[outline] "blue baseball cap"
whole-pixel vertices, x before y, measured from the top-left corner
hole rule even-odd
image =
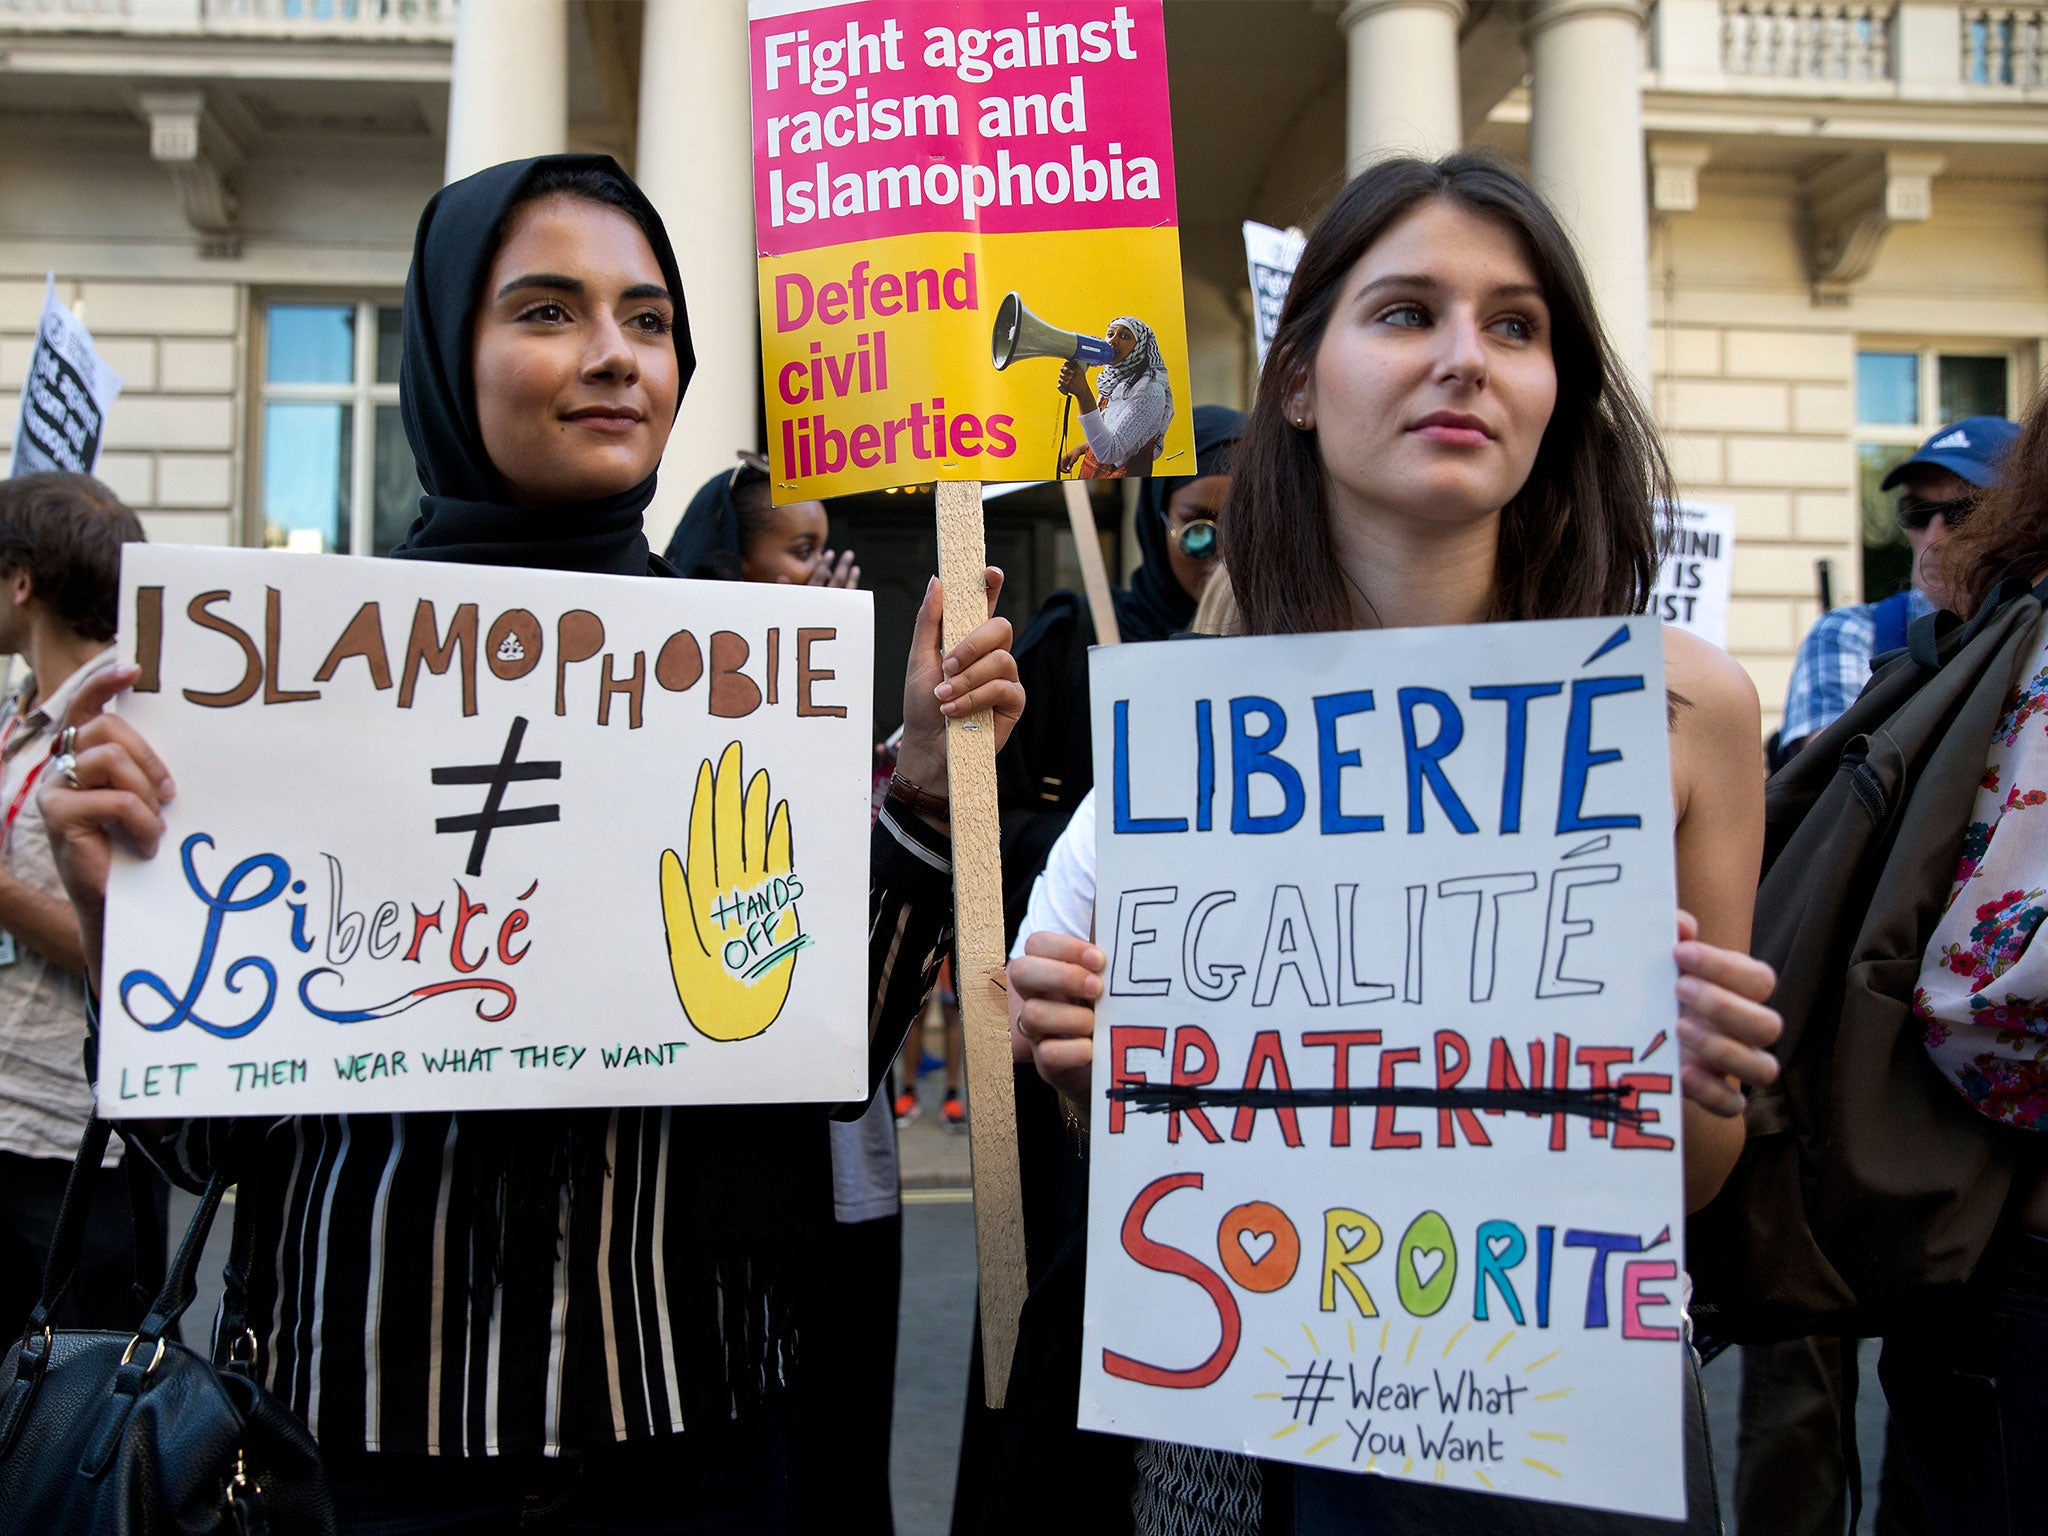
[[[1879,488],[1889,492],[1914,468],[1924,466],[1950,471],[1982,490],[1998,480],[2000,461],[2021,429],[2014,422],[1998,416],[1972,416],[1938,429],[1913,456],[1890,471]]]

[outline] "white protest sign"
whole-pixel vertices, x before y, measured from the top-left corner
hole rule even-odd
[[[1096,1028],[1081,1426],[1338,1469],[1673,1519],[1683,1514],[1681,1290],[1683,1215],[1674,987],[1675,889],[1661,632],[1652,619],[1610,619],[1204,641],[1098,649],[1090,655],[1098,794],[1096,937],[1111,961]]]
[[[413,562],[130,545],[123,556],[119,645],[144,674],[118,708],[162,755],[178,785],[158,857],[118,859],[109,890],[99,1083],[102,1114],[165,1116],[854,1099],[865,1095],[872,612],[869,594],[797,587],[652,580]]]
[[[46,298],[22,391],[10,472],[16,475],[45,471],[93,473],[103,441],[105,418],[123,384],[119,376],[101,360],[83,323],[56,298],[53,278],[46,284]]]
[[[1733,506],[1682,500],[1672,508],[1672,518],[1661,548],[1659,572],[1648,611],[1650,615],[1700,636],[1718,647],[1726,647],[1732,577],[1735,514]]]
[[[1300,230],[1282,230],[1247,220],[1243,225],[1253,303],[1253,314],[1258,372],[1262,373],[1267,355],[1295,269],[1307,238]]]

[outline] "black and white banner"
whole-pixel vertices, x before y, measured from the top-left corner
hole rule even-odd
[[[55,295],[53,278],[49,284],[23,391],[10,471],[15,475],[53,470],[92,474],[102,446],[106,416],[123,385],[119,376],[101,360],[84,325]]]
[[[1307,237],[1298,229],[1281,230],[1247,220],[1243,226],[1251,289],[1254,302],[1254,321],[1258,368],[1261,373],[1292,278]]]

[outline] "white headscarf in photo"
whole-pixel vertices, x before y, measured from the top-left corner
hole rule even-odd
[[[1098,398],[1106,404],[1112,396],[1121,395],[1149,375],[1155,375],[1165,395],[1170,419],[1172,407],[1172,396],[1167,372],[1153,329],[1143,321],[1130,316],[1119,316],[1111,322],[1108,330],[1120,326],[1128,330],[1135,339],[1135,344],[1124,360],[1104,365],[1098,375],[1096,387]]]

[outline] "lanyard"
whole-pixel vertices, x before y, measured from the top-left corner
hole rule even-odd
[[[29,772],[5,813],[4,824],[0,824],[0,849],[4,849],[11,838],[12,829],[38,779],[54,755],[54,751],[40,759]]]
[[[41,774],[55,754],[54,742],[50,751],[30,769],[22,785],[5,812],[4,821],[0,821],[0,849],[4,849],[11,840],[12,829]],[[0,759],[4,759],[5,750],[21,717],[17,715],[10,715],[4,726],[0,728]]]

